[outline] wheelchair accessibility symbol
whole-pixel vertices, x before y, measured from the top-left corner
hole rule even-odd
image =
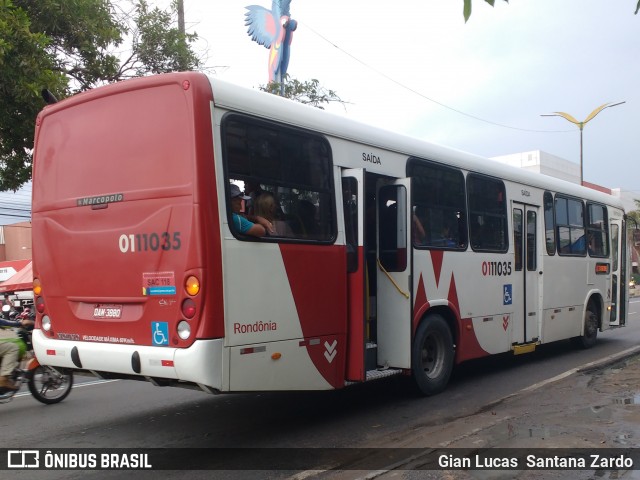
[[[503,290],[503,305],[511,305],[512,303],[512,285],[510,284],[505,284]]]
[[[152,322],[152,339],[153,345],[169,345],[168,332],[168,322]]]

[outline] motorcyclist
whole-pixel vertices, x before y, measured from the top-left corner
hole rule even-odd
[[[34,324],[33,320],[25,316],[24,318],[13,320],[8,320],[0,317],[0,391],[14,391],[18,389],[11,378],[11,374],[18,365],[20,357],[26,349],[24,342],[17,334],[16,327],[28,328],[32,328]],[[8,310],[6,305],[2,311]]]

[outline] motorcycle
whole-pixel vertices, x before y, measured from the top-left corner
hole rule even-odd
[[[31,339],[31,332],[23,327],[17,333],[26,346],[26,350],[20,359],[20,363],[11,376],[14,383],[18,388],[26,382],[29,390],[35,399],[44,404],[53,404],[61,402],[69,395],[73,384],[73,372],[40,364],[34,354]],[[0,390],[0,404],[10,402],[19,390]],[[15,315],[15,319],[20,320],[26,318],[33,319],[36,315],[27,307],[22,312]],[[2,308],[3,317],[10,318],[10,307],[6,305]]]
[[[19,315],[25,311],[20,312],[15,308],[10,307],[12,306],[7,305],[3,305],[3,306],[0,312],[0,318],[7,320],[13,321],[17,319],[18,315]]]

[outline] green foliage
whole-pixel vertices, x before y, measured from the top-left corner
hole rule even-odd
[[[34,120],[45,102],[40,98],[40,89],[47,84],[54,90],[62,90],[66,82],[62,74],[54,70],[55,63],[45,50],[49,44],[49,38],[41,33],[33,33],[30,29],[30,21],[25,11],[17,7],[9,0],[0,0],[0,190],[15,190],[30,179],[31,167],[31,150],[33,143]]]
[[[173,25],[176,14],[176,2],[168,12],[149,7],[145,0],[0,0],[0,191],[15,190],[31,178],[31,154],[36,115],[45,106],[40,94],[42,89],[47,88],[60,98],[107,83],[145,74],[195,69],[201,63],[190,46],[197,38],[196,34],[183,34]]]
[[[310,105],[320,109],[324,109],[323,104],[327,104],[331,102],[337,102],[344,103],[339,97],[335,91],[322,87],[317,79],[302,82],[292,78],[287,74],[281,83],[275,82],[271,82],[265,86],[261,84],[260,90],[273,94],[282,96],[304,104]]]
[[[150,10],[146,0],[140,0],[136,6],[135,21],[136,29],[132,30],[133,40],[133,51],[137,53],[137,62],[133,62],[136,77],[150,73],[164,73],[175,71],[195,70],[199,65],[199,59],[188,45],[198,39],[197,34],[182,34],[178,29],[172,26],[175,22],[172,12],[164,11],[157,8]]]
[[[627,212],[627,217],[631,219],[631,220],[628,224],[629,228],[638,229],[640,229],[640,200],[636,199],[634,199],[635,205],[636,203],[637,210]]]
[[[112,45],[119,46],[122,42],[122,27],[112,15],[110,4],[104,0],[43,0],[13,0],[14,4],[28,14],[31,24],[31,31],[41,33],[49,39],[45,51],[55,63],[54,70],[63,73],[73,80],[74,90],[86,90],[104,80],[109,81],[117,76],[118,58],[108,50]],[[68,92],[57,92],[61,95]]]
[[[472,0],[464,0],[463,14],[464,16],[465,23],[467,22],[471,15],[472,11]],[[485,2],[489,4],[493,7],[495,2],[495,0],[485,0]],[[508,3],[508,0],[503,0],[507,3]]]

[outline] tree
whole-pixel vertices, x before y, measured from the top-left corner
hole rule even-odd
[[[627,216],[632,220],[629,224],[629,228],[638,229],[640,229],[640,200],[636,199],[634,199],[635,204],[637,209],[636,210],[627,212]]]
[[[177,2],[174,0],[171,11],[163,11],[156,7],[150,10],[145,0],[138,0],[133,17],[134,23],[128,26],[128,30],[132,37],[132,43],[131,54],[126,61],[121,64],[118,80],[134,76],[140,76],[150,73],[164,73],[176,71],[196,70],[200,65],[200,59],[189,46],[198,39],[197,34],[182,33],[179,27],[173,27],[176,22],[176,14]]]
[[[34,125],[37,114],[45,105],[40,93],[45,87],[60,98],[101,85],[141,75],[199,68],[200,61],[190,46],[197,38],[197,34],[182,34],[173,26],[176,13],[176,3],[167,11],[149,7],[146,0],[39,0],[0,0],[0,191],[15,190],[30,179]]]
[[[317,79],[302,82],[296,79],[292,78],[287,74],[284,78],[282,83],[276,82],[271,82],[268,84],[259,86],[260,90],[285,97],[304,104],[308,104],[323,110],[324,108],[323,104],[327,104],[331,102],[339,102],[344,104],[335,91],[322,87]]]
[[[40,90],[44,85],[56,90],[63,90],[65,83],[64,75],[54,70],[55,63],[45,50],[49,44],[49,39],[43,34],[30,31],[30,22],[26,12],[16,7],[6,0],[0,0],[0,190],[16,189],[30,179],[30,155],[28,151],[33,145],[34,119],[44,103],[40,98]]]

